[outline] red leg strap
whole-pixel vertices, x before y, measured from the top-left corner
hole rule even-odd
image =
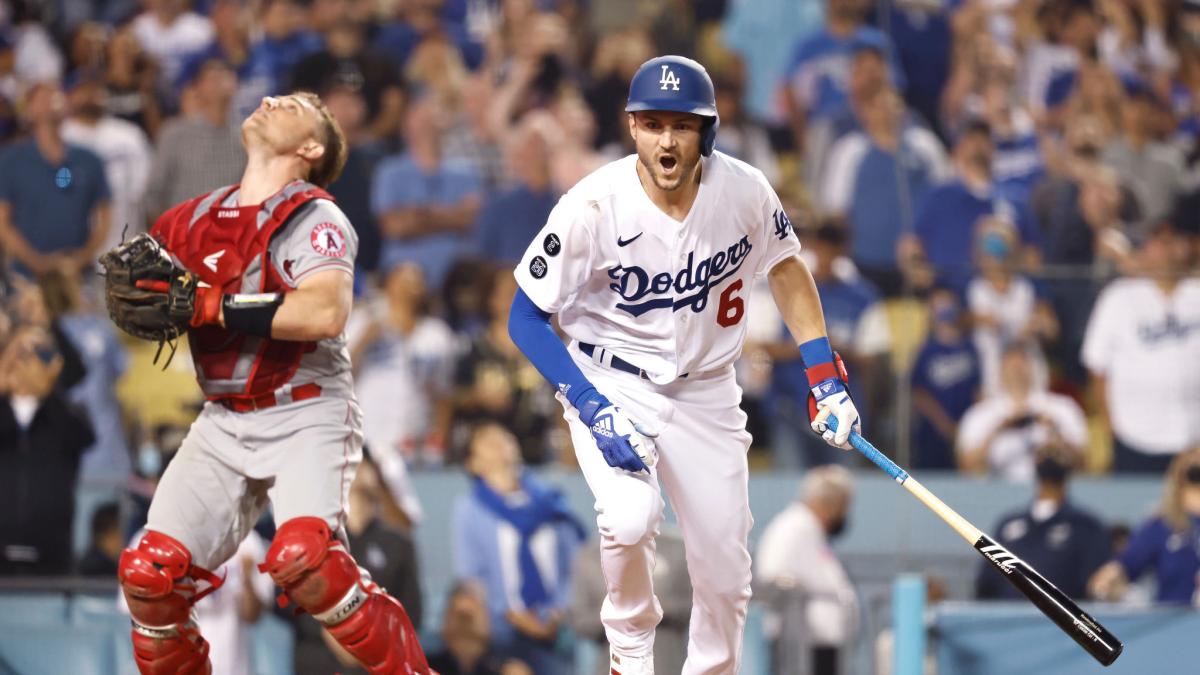
[[[194,628],[187,627],[192,607],[196,601],[217,589],[224,581],[209,571],[192,565],[190,552],[178,541],[161,533],[148,531],[136,549],[126,549],[120,557],[118,574],[134,623],[132,636],[137,664],[141,675],[205,675],[209,673],[208,644]],[[189,577],[207,582],[211,586],[198,593],[194,584],[179,583]]]

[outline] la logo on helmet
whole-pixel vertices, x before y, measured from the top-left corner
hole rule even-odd
[[[665,64],[661,66],[663,73],[660,82],[662,90],[667,90],[668,86],[672,87],[674,91],[679,91],[679,79],[675,76],[673,72],[669,70],[669,65]]]

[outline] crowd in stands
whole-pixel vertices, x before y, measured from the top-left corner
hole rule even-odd
[[[669,0],[6,0],[0,4],[0,245],[5,261],[0,332],[0,574],[112,574],[114,556],[143,523],[148,496],[201,402],[187,358],[151,367],[157,347],[118,335],[105,316],[94,274],[98,254],[148,227],[173,204],[239,181],[246,162],[238,125],[266,96],[307,89],[323,97],[350,146],[345,171],[329,189],[358,232],[355,308],[347,332],[370,457],[351,496],[363,513],[347,522],[353,553],[422,621],[411,532],[424,516],[412,485],[427,471],[466,471],[474,480],[455,513],[455,585],[440,628],[447,651],[431,659],[440,673],[560,673],[554,638],[569,621],[582,639],[598,639],[599,571],[573,567],[579,550],[596,559],[587,523],[524,467],[576,464],[556,394],[514,345],[506,330],[515,264],[562,194],[594,169],[633,151],[623,108],[630,80],[641,62],[667,52],[696,58],[714,78],[721,121],[715,147],[762,170],[788,209],[822,299],[830,341],[845,359],[868,436],[916,471],[948,470],[1039,486],[1037,502],[999,525],[999,539],[1048,575],[1061,566],[1070,594],[1114,598],[1146,569],[1158,569],[1161,601],[1192,602],[1200,558],[1177,538],[1200,534],[1200,144],[1200,0]],[[831,448],[808,430],[804,367],[764,287],[750,293],[749,337],[737,371],[755,439],[755,466],[801,469],[862,459]],[[1071,471],[1139,473],[1165,478],[1164,513],[1134,531],[1121,555],[1080,532],[1108,530],[1064,501]],[[113,481],[131,491],[134,510],[96,509],[88,554],[76,561],[69,542],[79,481]],[[318,672],[354,672],[316,623],[297,620],[298,659]],[[807,510],[787,515],[809,534],[836,529],[820,509],[850,500],[845,477],[833,473]],[[682,637],[691,598],[662,599],[668,628]],[[983,573],[978,594],[995,598],[1012,590]],[[230,598],[233,625],[262,610]],[[667,532],[658,553],[684,565]]]

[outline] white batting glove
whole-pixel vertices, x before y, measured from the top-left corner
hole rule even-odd
[[[657,449],[652,439],[657,437],[657,432],[647,425],[625,413],[622,409],[610,403],[603,396],[580,407],[580,418],[588,423],[590,431],[609,466],[623,469],[632,473],[648,470],[657,463]]]

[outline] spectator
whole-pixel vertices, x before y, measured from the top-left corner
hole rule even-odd
[[[441,635],[446,649],[427,658],[430,669],[442,675],[525,675],[529,668],[522,663],[511,659],[506,662],[496,654],[491,644],[491,632],[489,623],[487,593],[482,584],[476,580],[461,580],[451,588],[446,606]]]
[[[1126,85],[1127,96],[1121,107],[1121,133],[1110,141],[1103,154],[1103,162],[1116,170],[1121,181],[1131,187],[1138,200],[1145,221],[1152,223],[1169,216],[1176,196],[1183,188],[1184,160],[1179,150],[1153,137],[1161,103],[1149,84],[1131,80]]]
[[[913,407],[917,415],[912,446],[912,464],[915,469],[955,469],[957,465],[954,450],[954,444],[962,417],[978,397],[981,379],[979,357],[971,342],[967,340],[964,326],[966,318],[957,295],[947,288],[933,290],[929,297],[930,317],[929,336],[917,356],[913,367],[911,380]]]
[[[111,213],[109,188],[102,161],[90,151],[64,142],[61,130],[66,111],[65,98],[56,85],[37,85],[28,92],[25,115],[30,129],[30,139],[9,145],[0,156],[0,243],[19,264],[21,272],[37,274],[59,268],[83,269],[94,263],[100,247],[108,235]]]
[[[890,343],[890,334],[877,289],[868,281],[856,276],[848,278],[837,273],[837,262],[844,259],[846,235],[843,228],[827,222],[818,229],[811,250],[815,251],[815,263],[810,268],[822,301],[829,341],[856,375],[850,385],[852,392],[867,419],[871,419],[871,410],[879,414],[881,388],[887,386],[888,372],[886,358]],[[772,375],[772,391],[775,401],[772,424],[772,451],[775,467],[783,469],[807,468],[830,463],[847,464],[852,456],[829,445],[809,427],[807,414],[809,389],[804,367],[790,334],[779,320],[780,342],[768,352],[776,362]]]
[[[143,200],[149,178],[152,149],[146,133],[136,125],[106,112],[107,93],[102,82],[95,79],[84,79],[75,84],[67,97],[71,116],[63,122],[62,135],[64,142],[91,150],[103,161],[107,182],[111,191],[111,225],[107,236],[96,252],[107,251],[126,239],[146,230]]]
[[[854,52],[863,45],[868,45],[883,53],[890,53],[891,47],[889,38],[877,29],[866,25],[864,20],[868,4],[862,0],[827,0],[826,15],[824,29],[802,39],[796,44],[785,73],[783,99],[786,107],[789,111],[797,141],[807,148],[808,129],[813,123],[829,119],[847,107],[848,66]]]
[[[346,335],[355,372],[356,393],[363,407],[365,441],[377,454],[381,465],[394,462],[393,455],[426,466],[438,466],[442,463],[452,410],[449,395],[458,349],[454,334],[442,320],[428,315],[426,288],[420,267],[412,262],[393,267],[384,282],[383,297],[359,307],[347,324]]]
[[[154,58],[160,68],[158,76],[159,87],[164,92],[169,91],[178,76],[187,57],[208,47],[215,35],[213,24],[208,18],[190,11],[190,0],[142,0],[146,11],[133,20],[131,27],[133,34],[147,53]]]
[[[395,62],[366,44],[365,26],[346,18],[331,26],[327,35],[325,49],[306,56],[298,61],[292,69],[288,90],[324,92],[340,87],[361,96],[366,107],[364,117],[358,124],[363,141],[389,141],[397,136],[403,120],[404,94],[401,73]]]
[[[322,50],[323,41],[320,35],[306,29],[306,19],[305,8],[295,0],[266,0],[262,5],[259,24],[263,32],[262,39],[253,46],[252,60],[263,63],[271,82],[270,95],[288,93],[286,88],[294,66],[304,57]]]
[[[853,497],[853,480],[848,470],[839,466],[823,466],[810,470],[804,477],[799,500],[786,508],[767,525],[755,556],[755,584],[790,593],[798,590],[807,609],[802,615],[803,625],[782,627],[772,635],[777,657],[798,634],[805,634],[812,649],[811,671],[816,675],[830,675],[839,672],[839,662],[845,659],[857,626],[857,597],[846,572],[828,542],[844,532]],[[787,665],[776,658],[775,672]]]
[[[941,136],[945,137],[941,130],[940,101],[950,73],[951,56],[954,46],[950,23],[950,17],[954,11],[949,4],[924,3],[919,0],[906,0],[889,6],[887,23],[883,23],[895,45],[895,53],[900,67],[908,79],[905,97],[907,104],[918,112]]]
[[[116,31],[108,42],[103,74],[107,94],[106,105],[107,111],[114,116],[139,125],[151,138],[156,138],[163,118],[156,96],[155,87],[156,70],[152,60],[145,52],[130,28],[126,27]]]
[[[1082,454],[1087,440],[1087,423],[1082,410],[1073,399],[1037,387],[1027,347],[1018,341],[1005,347],[1001,364],[1000,377],[1003,392],[980,401],[967,410],[961,421],[957,441],[958,463],[963,472],[987,473],[1011,482],[1032,482],[1035,476],[1035,453],[1037,448],[1047,444],[1059,445],[1073,452]]]
[[[266,560],[267,544],[256,530],[251,529],[222,569],[223,583],[219,591],[206,596],[194,605],[193,615],[196,622],[203,627],[205,638],[209,645],[209,658],[212,673],[226,673],[230,675],[254,675],[249,629],[258,622],[273,596],[275,588],[268,574],[259,572],[257,566]],[[123,593],[118,592],[117,603],[122,613],[128,615],[128,605]],[[146,531],[141,529],[128,545],[135,549]]]
[[[953,159],[958,178],[928,192],[917,206],[913,235],[900,240],[898,257],[902,265],[910,265],[922,257],[930,263],[941,280],[957,292],[964,292],[972,271],[971,255],[977,224],[984,215],[998,215],[1006,217],[1017,225],[1021,241],[1019,259],[1025,266],[1040,261],[1040,234],[1031,212],[1024,203],[1011,201],[996,191],[992,183],[992,158],[994,149],[990,127],[981,121],[970,125],[960,136],[953,149]]]
[[[1092,375],[1092,384],[1104,407],[1113,442],[1114,471],[1162,473],[1177,454],[1200,443],[1200,427],[1194,413],[1200,403],[1200,279],[1186,277],[1194,247],[1190,236],[1177,231],[1172,223],[1164,220],[1152,231],[1139,252],[1142,276],[1115,280],[1101,292],[1089,321],[1081,359]]]
[[[229,114],[237,84],[236,75],[225,62],[213,58],[200,66],[184,97],[193,109],[166,124],[158,140],[145,200],[151,223],[172,206],[214,189],[238,184],[248,161],[240,139],[240,127],[230,121]]]
[[[215,32],[214,40],[205,48],[187,56],[173,85],[181,90],[194,78],[198,70],[207,62],[216,59],[224,62],[235,71],[238,82],[232,105],[234,119],[245,119],[260,105],[262,97],[276,93],[273,65],[265,58],[263,50],[256,50],[251,40],[251,32],[255,27],[252,8],[241,0],[215,0],[209,12]]]
[[[441,153],[441,137],[445,127],[445,110],[436,100],[427,98],[413,104],[407,114],[404,130],[407,148],[404,154],[383,160],[376,171],[372,185],[371,206],[385,241],[381,255],[381,264],[387,268],[406,261],[416,262],[423,268],[428,286],[434,290],[440,289],[451,267],[463,249],[462,235],[469,230],[477,214],[480,202],[480,180],[474,165],[468,161],[453,158],[443,159]]]
[[[509,188],[490,197],[479,212],[475,225],[476,249],[481,256],[503,268],[510,269],[518,263],[529,244],[545,224],[559,197],[550,184],[549,154],[544,136],[528,125],[511,137],[507,148],[509,170],[513,179]]]
[[[475,430],[466,469],[473,475],[473,490],[456,501],[452,528],[456,576],[461,579],[478,579],[487,587],[490,619],[496,648],[503,657],[521,659],[538,675],[559,675],[567,669],[554,647],[562,620],[571,603],[572,584],[571,570],[577,549],[585,535],[562,494],[521,469],[519,450],[515,437],[498,424],[488,422]],[[501,541],[517,541],[517,547],[501,546]]]
[[[740,73],[718,73],[714,74],[717,109],[721,122],[717,136],[716,149],[724,153],[747,163],[763,172],[765,178],[773,185],[780,184],[781,174],[777,158],[767,129],[749,117],[743,107],[743,78]]]
[[[119,508],[116,503],[107,503],[96,508],[91,517],[91,535],[87,551],[76,568],[79,575],[92,577],[112,577],[118,573],[118,561],[125,544],[125,538],[121,528]]]
[[[663,616],[655,630],[653,655],[656,671],[664,673],[682,672],[687,654],[688,628],[693,605],[692,586],[686,563],[685,549],[682,534],[676,527],[666,526],[655,539],[655,563],[653,577],[655,596],[662,608]],[[601,563],[600,539],[596,539],[584,546],[577,557],[574,570],[575,582],[572,627],[579,638],[593,640],[601,653],[607,649],[608,639],[600,617],[607,590]],[[610,675],[610,663],[604,659],[596,659],[594,675]]]
[[[1003,516],[992,531],[997,533],[997,541],[1019,558],[1035,569],[1070,598],[1080,601],[1086,599],[1088,581],[1111,555],[1110,535],[1107,526],[1093,514],[1077,507],[1068,500],[1067,486],[1070,473],[1079,467],[1082,456],[1053,443],[1038,449],[1036,456],[1037,491],[1033,503],[1020,511]],[[1024,597],[990,563],[980,563],[975,585],[976,597],[980,599],[1020,600]]]
[[[40,327],[28,324],[12,330],[0,354],[0,393],[4,398],[0,406],[0,511],[11,516],[0,519],[0,575],[67,575],[72,569],[72,524],[75,508],[75,485],[81,454],[94,440],[86,415],[69,404],[57,381],[63,368],[63,357],[56,351],[51,333]]]
[[[1198,583],[1200,579],[1200,551],[1195,544],[1200,528],[1200,447],[1174,456],[1166,473],[1164,495],[1159,514],[1145,521],[1132,532],[1128,545],[1114,559],[1103,566],[1089,581],[1089,591],[1095,597],[1108,600],[1119,600],[1126,592],[1129,582],[1138,580],[1145,572],[1153,572],[1157,582],[1155,601],[1165,603],[1196,604]]]
[[[515,278],[508,269],[502,269],[494,274],[488,299],[489,323],[472,342],[469,352],[459,361],[455,377],[455,414],[458,425],[470,425],[486,420],[497,421],[517,437],[524,463],[534,465],[554,460],[547,433],[559,423],[561,407],[554,398],[555,392],[543,378],[535,378],[536,369],[514,344],[508,332],[508,314],[518,286]]]
[[[827,215],[844,217],[853,238],[853,259],[862,274],[873,281],[889,295],[897,295],[903,290],[896,264],[897,242],[901,234],[912,228],[913,206],[934,185],[949,177],[950,171],[940,140],[927,129],[904,123],[905,107],[903,99],[886,84],[854,106],[863,130],[849,133],[836,142],[831,151],[821,193],[822,207]]]
[[[380,144],[373,141],[365,127],[369,113],[369,105],[361,92],[349,86],[337,85],[330,91],[322,95],[322,99],[342,129],[348,150],[346,162],[338,179],[327,188],[354,227],[359,240],[359,249],[355,261],[356,268],[372,273],[377,271],[382,241],[378,226],[370,207],[370,190],[375,171],[385,152]]]
[[[1013,224],[1001,217],[983,217],[976,229],[975,255],[979,273],[967,286],[967,302],[971,317],[974,343],[980,359],[983,395],[989,396],[1001,395],[1000,366],[1005,345],[1018,341],[1026,346],[1029,361],[1033,368],[1034,386],[1038,389],[1047,388],[1049,380],[1047,365],[1041,347],[1042,342],[1051,343],[1057,337],[1058,325],[1052,309],[1047,302],[1040,300],[1030,279],[1014,272],[1018,254],[1018,236]]]
[[[116,395],[116,385],[128,368],[128,354],[108,317],[84,310],[80,275],[51,272],[39,277],[39,285],[48,314],[48,324],[64,356],[64,370],[60,380],[70,391],[70,399],[87,413],[97,441],[83,453],[81,469],[84,476],[121,481],[129,477],[132,470],[129,445],[124,426],[121,407]],[[68,366],[73,361],[79,362],[77,366]]]
[[[364,457],[349,491],[345,523],[351,554],[368,573],[370,582],[386,589],[404,606],[415,629],[419,631],[423,616],[422,596],[419,581],[418,561],[413,541],[409,536],[385,524],[381,517],[385,502],[390,498],[373,461]],[[296,623],[296,675],[367,675],[355,659],[339,645],[329,633],[311,616],[301,616]]]

